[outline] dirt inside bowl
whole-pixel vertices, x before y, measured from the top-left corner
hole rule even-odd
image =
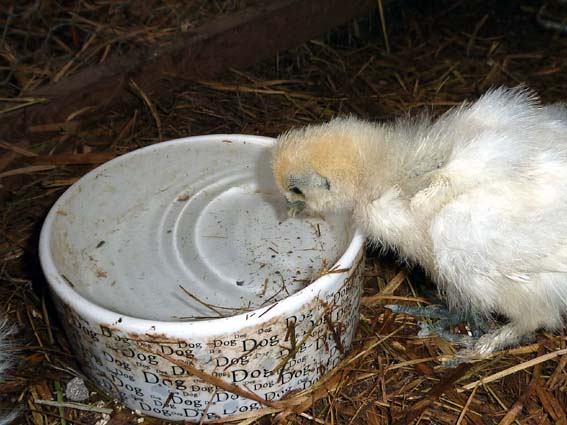
[[[76,292],[96,304],[112,311],[138,318],[165,321],[197,320],[231,316],[256,309],[287,297],[309,285],[312,280],[328,270],[345,251],[353,235],[347,218],[339,215],[286,217],[284,200],[275,187],[270,168],[271,139],[240,136],[217,136],[170,142],[146,148],[103,165],[86,176],[64,194],[57,205],[56,216],[52,227],[51,252],[58,272]]]

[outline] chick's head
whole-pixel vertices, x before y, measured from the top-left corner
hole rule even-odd
[[[338,119],[325,124],[292,130],[279,136],[273,152],[273,172],[277,186],[287,200],[288,214],[292,217],[306,207],[315,212],[334,211],[353,208],[360,179],[361,154],[351,132],[347,128],[350,119]]]

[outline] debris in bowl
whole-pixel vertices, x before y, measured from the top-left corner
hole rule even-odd
[[[89,192],[78,192],[57,208],[66,215],[58,213],[53,247],[64,274],[74,283],[78,292],[106,308],[129,316],[152,320],[199,320],[204,318],[227,317],[275,303],[297,293],[331,268],[344,252],[353,234],[347,217],[339,215],[316,215],[287,218],[285,200],[274,185],[267,146],[231,140],[231,143],[193,143],[171,148],[175,153],[152,155],[151,167],[160,173],[150,172],[137,163],[126,167],[116,166],[97,173],[81,183],[89,185]],[[102,199],[96,214],[79,218],[68,212],[79,210],[92,199]],[[132,192],[132,182],[145,181]],[[171,161],[183,157],[188,160]],[[191,157],[191,167],[186,166]]]

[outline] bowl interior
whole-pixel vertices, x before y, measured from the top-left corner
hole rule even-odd
[[[125,155],[94,170],[69,189],[55,205],[50,233],[50,254],[58,273],[79,294],[101,307],[137,318],[165,321],[196,320],[230,316],[255,309],[285,298],[303,288],[326,267],[330,268],[346,249],[353,235],[348,218],[340,215],[286,217],[285,202],[274,185],[270,165],[271,139],[246,136],[209,136],[162,143]]]

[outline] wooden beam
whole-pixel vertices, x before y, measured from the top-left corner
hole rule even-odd
[[[230,67],[239,68],[247,66],[274,55],[279,51],[294,47],[356,17],[369,13],[377,4],[375,0],[274,0],[266,4],[247,8],[204,25],[192,32],[183,34],[166,47],[157,46],[145,52],[136,51],[124,56],[111,58],[99,65],[92,66],[56,83],[49,84],[24,95],[28,97],[45,99],[45,103],[40,103],[0,116],[0,132],[5,138],[14,139],[30,132],[32,126],[65,122],[72,114],[93,117],[120,101],[129,85],[131,78],[146,94],[154,95],[175,77],[199,79],[209,79]]]

